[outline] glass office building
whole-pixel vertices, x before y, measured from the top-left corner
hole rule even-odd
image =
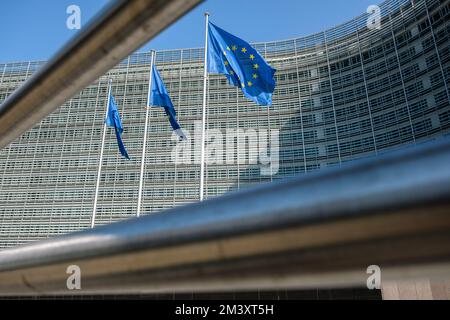
[[[210,198],[232,190],[245,188],[256,184],[310,172],[439,138],[450,133],[449,79],[450,75],[450,0],[389,0],[380,5],[381,25],[371,24],[374,14],[364,14],[346,23],[313,35],[288,40],[253,44],[256,48],[277,71],[273,106],[269,108],[258,106],[246,99],[238,88],[229,86],[223,75],[211,75],[208,80],[207,129],[226,136],[227,130],[242,129],[244,136],[252,132],[279,133],[279,165],[272,175],[262,175],[259,164],[249,163],[252,155],[248,148],[237,148],[249,139],[241,139],[232,144],[233,156],[229,161],[217,161],[206,165],[204,198]],[[109,78],[113,79],[113,92],[123,119],[124,130],[123,139],[132,160],[121,159],[112,128],[107,130],[96,220],[96,226],[136,216],[136,210],[148,83],[150,72],[150,52],[132,55],[75,96],[37,125],[0,152],[0,249],[90,227],[100,150]],[[161,108],[151,108],[145,162],[143,202],[142,212],[149,214],[197,200],[199,195],[200,164],[196,161],[173,162],[172,154],[177,142]],[[203,48],[157,51],[156,63],[174,103],[180,124],[189,135],[190,160],[196,160],[198,139],[195,135],[202,117],[203,67]],[[0,63],[0,103],[42,66],[43,62]]]

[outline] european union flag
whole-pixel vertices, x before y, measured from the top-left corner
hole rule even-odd
[[[272,101],[272,96],[275,86],[275,82],[274,75],[276,70],[266,63],[260,54],[245,41],[229,33],[209,22],[208,33],[207,72],[212,73],[225,74],[228,79],[230,84],[241,88],[245,96],[257,103],[261,105],[271,105]]]
[[[131,160],[124,145],[121,138],[121,135],[123,131],[123,127],[120,118],[116,102],[110,90],[109,97],[109,103],[108,107],[107,116],[105,120],[105,124],[110,127],[114,128],[120,152],[126,159]]]
[[[186,136],[182,130],[176,119],[176,114],[175,109],[166,88],[156,67],[157,66],[153,66],[152,73],[152,80],[151,89],[149,93],[148,102],[149,106],[158,106],[163,107],[171,125],[175,133],[179,136],[180,140],[187,140]]]

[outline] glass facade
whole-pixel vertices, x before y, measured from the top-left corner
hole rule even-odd
[[[273,106],[269,108],[258,106],[244,98],[239,88],[229,86],[223,75],[211,75],[208,81],[207,128],[224,133],[230,129],[279,131],[279,169],[275,175],[261,175],[259,166],[249,163],[250,152],[242,152],[234,143],[235,160],[207,164],[205,178],[205,199],[233,190],[308,172],[381,153],[407,145],[413,145],[450,134],[450,102],[448,89],[450,74],[450,0],[390,0],[381,4],[381,29],[367,28],[368,14],[362,15],[349,22],[310,36],[276,42],[258,43],[253,45],[277,71]],[[133,160],[127,161],[120,157],[113,130],[107,131],[96,221],[96,226],[135,216],[139,181],[140,160],[144,129],[145,109],[150,71],[150,52],[133,54],[83,90],[37,125],[0,152],[0,249],[90,227],[109,77],[113,79],[113,92],[123,119],[124,131],[123,140]],[[148,214],[198,200],[200,166],[197,162],[176,163],[171,159],[176,140],[161,108],[151,108],[146,153],[142,212]],[[203,48],[157,51],[156,63],[177,110],[179,123],[190,136],[189,143],[195,150],[199,141],[194,135],[201,120],[203,81]],[[0,63],[0,103],[41,66],[43,62]]]

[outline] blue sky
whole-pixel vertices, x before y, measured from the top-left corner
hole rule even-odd
[[[222,0],[210,0],[204,2],[137,51],[144,51],[153,48],[159,50],[202,46],[204,39],[204,18],[203,14],[206,10],[211,13],[211,21],[232,33],[250,42],[279,40],[311,34],[346,21],[366,11],[367,7],[372,4],[378,4],[382,0]],[[67,15],[66,10],[69,5],[76,4],[81,8],[81,17],[82,27],[91,18],[106,4],[108,0],[1,0],[0,5],[0,62],[36,60],[47,60],[67,41],[78,32],[66,28]]]

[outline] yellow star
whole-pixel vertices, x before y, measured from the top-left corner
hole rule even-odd
[[[247,51],[247,50],[244,46],[241,51],[244,53],[248,52]]]
[[[241,87],[244,88],[245,86],[245,84],[243,83],[241,83]]]
[[[248,85],[250,88],[253,84],[251,81],[248,81]]]
[[[226,51],[223,52],[224,56],[228,55],[227,54]]]
[[[259,67],[259,65],[258,64],[254,64],[253,67],[254,69],[258,69]]]
[[[227,50],[230,51],[229,45],[228,47],[227,45]]]
[[[229,64],[228,60],[227,62],[226,60],[224,63],[225,66],[228,66]]]
[[[254,59],[254,55],[253,54],[249,54],[251,55],[249,56],[252,61]]]
[[[255,79],[259,77],[258,76],[255,72],[253,75],[254,80]]]
[[[230,70],[230,74],[233,75],[234,75],[234,71],[232,70]]]
[[[235,45],[233,45],[232,48],[233,51],[236,51],[237,50],[237,46]]]

